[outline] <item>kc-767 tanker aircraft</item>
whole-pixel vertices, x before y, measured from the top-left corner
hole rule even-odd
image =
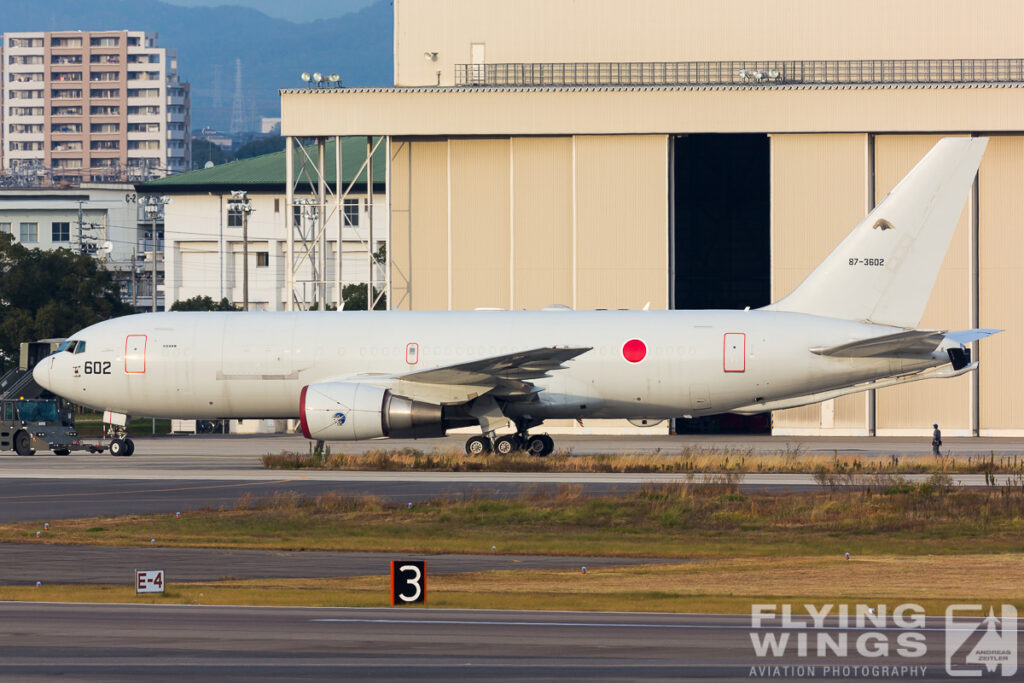
[[[954,377],[976,369],[966,345],[998,330],[938,331],[917,328],[988,141],[984,138],[943,138],[792,294],[759,310],[653,311],[572,311],[559,306],[539,311],[357,312],[174,312],[134,315],[105,321],[78,332],[33,370],[37,383],[73,402],[105,411],[116,432],[109,448],[114,455],[132,454],[133,446],[124,429],[128,415],[176,418],[298,418],[304,437],[317,441],[404,437],[437,437],[456,427],[479,426],[482,433],[467,440],[468,453],[525,451],[544,456],[554,449],[553,439],[531,430],[554,418],[619,418],[657,420],[728,412],[748,414],[806,405],[851,393],[925,379]],[[496,431],[514,423],[515,434],[498,437]]]

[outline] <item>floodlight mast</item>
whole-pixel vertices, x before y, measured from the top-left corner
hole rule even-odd
[[[384,262],[378,264],[374,251],[373,156],[381,146],[388,148],[386,136],[367,136],[366,157],[348,182],[344,179],[343,140],[341,136],[315,136],[304,138],[286,135],[286,213],[285,218],[286,250],[284,306],[286,310],[302,310],[312,307],[325,308],[332,299],[339,310],[344,307],[343,289],[346,283],[342,273],[345,233],[353,233],[366,249],[369,270],[367,280],[367,308],[372,309],[380,297],[388,296],[387,290],[375,291],[379,268],[384,267],[390,276],[390,249]],[[366,181],[367,235],[362,235],[357,225],[349,224],[345,212],[345,199],[350,196],[357,182],[363,179],[365,173]],[[312,87],[341,87],[341,77],[338,73],[304,72],[300,78]],[[334,255],[335,262],[333,278],[328,279],[327,231],[337,219],[337,242]],[[326,144],[333,137],[336,146],[334,157],[336,176],[332,184],[326,173]],[[332,284],[335,290],[330,297]]]
[[[241,190],[233,190],[231,193],[231,198],[228,202],[228,212],[240,214],[242,225],[243,265],[243,310],[249,311],[248,280],[248,238],[247,229],[248,215],[254,210],[251,202],[247,196],[247,191]]]
[[[171,197],[164,195],[158,196],[154,195],[142,195],[138,200],[143,207],[145,213],[151,222],[152,255],[151,274],[151,312],[157,312],[157,261],[158,257],[157,246],[157,219],[163,216],[165,206],[173,201]],[[134,275],[134,263],[133,265],[133,277]],[[134,286],[133,288],[133,299],[134,297]]]

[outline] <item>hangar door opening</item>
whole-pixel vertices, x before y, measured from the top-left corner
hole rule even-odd
[[[673,175],[670,226],[673,257],[672,307],[676,309],[731,309],[756,308],[770,303],[770,140],[765,134],[695,134],[675,137],[671,145],[671,170]],[[676,433],[770,433],[770,415],[753,416],[721,415],[676,420]]]

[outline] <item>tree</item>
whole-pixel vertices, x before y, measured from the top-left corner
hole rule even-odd
[[[63,249],[51,250],[29,249],[18,243],[8,234],[0,234],[0,366],[6,367],[16,360],[20,342],[46,338],[62,338],[94,323],[133,312],[130,305],[122,303],[119,286],[108,271],[101,269],[94,258]]]
[[[244,159],[285,150],[285,138],[281,136],[269,136],[271,137],[260,138],[252,140],[238,147],[235,153],[236,159]]]
[[[203,138],[197,137],[192,137],[192,163],[194,168],[204,168],[207,161],[211,161],[216,165],[236,160],[233,156],[217,145]]]
[[[342,293],[345,310],[367,310],[367,283],[357,283],[343,286]],[[373,254],[375,268],[387,268],[386,244],[382,243]],[[374,292],[374,310],[387,310],[387,296],[375,287]]]
[[[191,298],[174,302],[170,310],[173,311],[233,311],[239,310],[224,297],[221,301],[215,303],[210,296],[200,296],[198,295]]]

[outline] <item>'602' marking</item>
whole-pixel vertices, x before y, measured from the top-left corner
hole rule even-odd
[[[111,374],[110,368],[112,363],[108,361],[87,361],[83,363],[83,370],[84,374],[98,374],[107,375]]]

